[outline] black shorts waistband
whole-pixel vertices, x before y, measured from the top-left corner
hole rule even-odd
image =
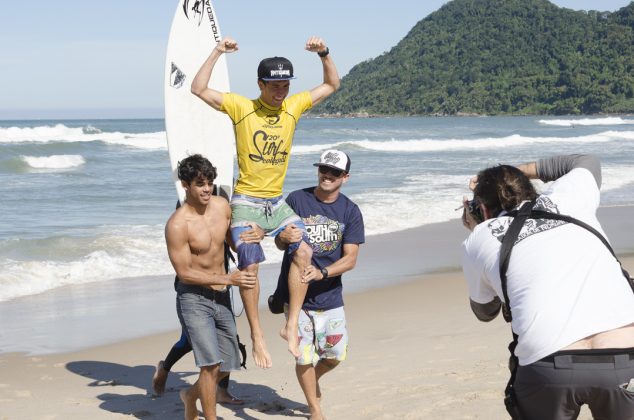
[[[554,363],[558,361],[564,360],[570,363],[590,364],[605,363],[615,363],[619,360],[623,360],[626,355],[626,360],[633,361],[634,359],[634,348],[612,348],[610,349],[571,350],[562,351],[554,353],[539,360],[539,362]]]

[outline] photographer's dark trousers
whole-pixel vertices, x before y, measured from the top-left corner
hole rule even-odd
[[[514,386],[519,408],[524,420],[559,420],[576,419],[583,404],[588,405],[595,420],[634,420],[634,390],[626,390],[627,385],[634,376],[634,348],[628,349],[611,349],[572,351],[562,351],[546,357],[530,365],[518,367],[517,374]]]

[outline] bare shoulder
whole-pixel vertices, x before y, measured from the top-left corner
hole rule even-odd
[[[184,207],[180,207],[171,215],[166,224],[165,229],[165,235],[172,234],[178,234],[183,232],[187,233],[187,221],[185,215]]]
[[[210,207],[212,207],[213,211],[224,215],[230,217],[231,213],[230,203],[225,198],[218,196],[212,196],[210,202]]]

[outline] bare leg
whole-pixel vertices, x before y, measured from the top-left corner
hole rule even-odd
[[[335,368],[340,362],[336,360],[332,359],[320,359],[318,363],[317,363],[315,367],[316,385],[316,394],[317,398],[321,401],[321,392],[319,382],[320,378],[325,374],[329,372]]]
[[[298,249],[294,252],[288,278],[289,298],[289,306],[287,322],[285,326],[280,332],[281,337],[288,341],[288,351],[296,358],[300,357],[300,353],[298,347],[299,343],[298,332],[298,320],[301,309],[308,287],[308,283],[301,283],[301,277],[304,270],[311,263],[312,253],[312,249],[302,240]]]
[[[185,406],[185,420],[198,420],[198,411],[196,405],[196,401],[200,398],[205,420],[216,420],[216,388],[218,380],[219,369],[219,365],[208,366],[201,367],[199,377],[195,384],[185,390],[181,390],[179,394]]]
[[[198,420],[198,410],[196,405],[196,401],[200,398],[200,377],[193,385],[186,389],[180,391],[179,394],[180,398],[184,405],[184,420]]]
[[[312,364],[307,365],[296,365],[296,374],[300,385],[305,396],[311,414],[310,419],[313,420],[321,420],[324,418],[322,413],[319,399],[317,395],[317,382],[315,369]]]
[[[216,395],[219,371],[219,364],[215,365],[202,367],[198,381],[200,393],[200,397],[203,414],[206,420],[216,420]]]
[[[267,349],[259,319],[258,304],[260,291],[259,278],[256,285],[253,289],[240,289],[240,291],[251,332],[251,337],[253,345],[252,352],[256,366],[263,368],[268,368],[272,367],[272,361]],[[257,275],[259,266],[255,263],[246,267],[246,270],[253,272]]]
[[[198,398],[198,380],[195,384],[188,388],[180,391],[179,394],[180,398],[184,405],[184,420],[198,420],[198,410],[196,406],[196,402]]]

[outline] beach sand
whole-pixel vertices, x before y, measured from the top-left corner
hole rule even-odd
[[[423,275],[406,276],[390,287],[367,290],[345,296],[350,342],[348,359],[321,380],[325,417],[333,419],[507,419],[501,398],[508,376],[506,347],[511,338],[510,328],[500,317],[488,324],[476,320],[469,308],[466,286],[454,260],[454,269]],[[166,393],[160,397],[151,396],[150,383],[156,362],[162,359],[181,333],[179,329],[87,349],[57,354],[31,355],[21,353],[0,353],[0,420],[37,419],[181,419],[184,413],[177,392],[196,380],[197,373],[191,353],[175,365],[168,379]],[[274,365],[271,369],[263,370],[253,366],[246,316],[238,317],[238,329],[249,350],[248,370],[232,373],[231,392],[247,401],[243,407],[218,405],[218,417],[224,419],[274,419],[292,417],[307,418],[307,409],[294,372],[294,362],[286,349],[286,343],[277,335],[284,317],[262,310],[261,318]],[[627,217],[632,208],[621,208],[605,226],[617,249],[633,249]],[[389,236],[394,240],[429,243],[430,238],[422,239],[420,230],[413,230],[406,234]],[[382,248],[394,246],[393,242],[385,239],[368,241],[367,260]],[[626,268],[634,272],[634,257],[621,258]],[[453,248],[448,253],[455,255],[460,243],[453,240]],[[585,409],[580,419],[592,418]],[[455,236],[467,234],[452,227]],[[115,304],[111,316],[117,317]]]
[[[473,317],[468,306],[466,287],[459,271],[422,276],[389,288],[372,290],[346,297],[346,305],[351,339],[348,360],[322,379],[323,405],[326,416],[333,419],[506,419],[502,401],[503,390],[508,376],[506,346],[510,338],[509,328],[502,319],[482,324]],[[192,357],[188,355],[176,364],[168,379],[166,394],[157,398],[151,396],[150,385],[155,363],[162,358],[180,334],[176,331],[65,354],[34,356],[12,353],[0,355],[0,419],[98,419],[127,418],[180,419],[183,413],[178,391],[196,379],[197,374]],[[273,369],[265,370],[255,368],[249,356],[248,369],[232,374],[231,392],[248,401],[243,407],[218,406],[218,416],[224,419],[273,419],[289,417],[306,417],[306,406],[294,374],[293,362],[285,348],[285,342],[276,336],[284,317],[263,312],[262,321],[274,363]],[[243,316],[237,321],[243,336],[248,336],[245,320]],[[634,258],[624,259],[625,267],[634,268]],[[590,418],[587,410],[581,418]]]

